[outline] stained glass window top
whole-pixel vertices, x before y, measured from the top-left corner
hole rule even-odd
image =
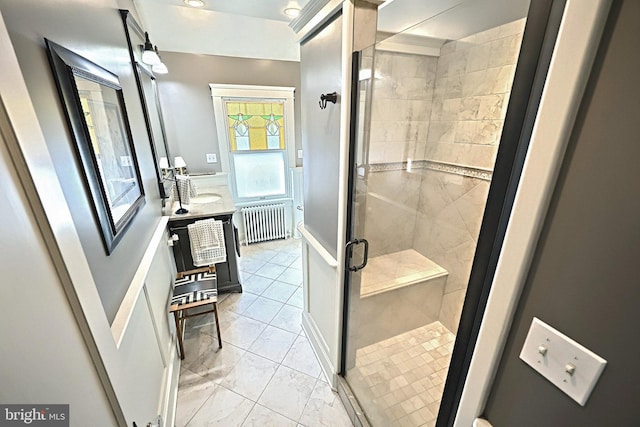
[[[285,149],[284,132],[284,102],[256,102],[226,101],[226,105],[231,151]]]

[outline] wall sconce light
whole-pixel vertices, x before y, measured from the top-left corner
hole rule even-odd
[[[187,169],[186,171],[187,166],[185,160],[180,156],[174,158],[174,167],[176,171],[176,175],[177,174],[183,175],[187,173]]]
[[[145,64],[152,65],[156,65],[162,63],[158,55],[154,49],[150,41],[149,36],[147,32],[145,32],[145,39],[144,48],[142,56],[142,60]]]
[[[155,50],[157,57],[161,61],[157,64],[152,65],[152,71],[157,74],[166,74],[168,73],[168,69],[164,63],[162,61],[158,52],[157,46],[155,46]]]

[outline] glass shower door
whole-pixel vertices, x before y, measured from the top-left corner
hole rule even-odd
[[[377,44],[354,55],[359,67],[356,109],[357,122],[351,155],[348,267],[346,286],[342,373],[372,426],[435,426],[457,331],[486,202],[525,25],[528,1],[510,2],[496,1],[462,2],[441,12],[426,4],[423,10],[411,9],[410,17],[419,20],[404,32],[390,31],[386,27],[397,21],[403,0],[396,0],[379,11],[379,35]]]

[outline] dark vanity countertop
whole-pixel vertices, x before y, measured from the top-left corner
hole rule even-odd
[[[198,190],[199,196],[191,201],[189,205],[183,205],[189,212],[185,214],[174,214],[179,207],[179,203],[175,200],[171,206],[169,221],[174,221],[187,219],[213,217],[212,216],[233,214],[236,210],[231,194],[227,186],[216,186]],[[198,203],[197,200],[212,194],[219,195],[220,199],[216,201],[205,203]]]

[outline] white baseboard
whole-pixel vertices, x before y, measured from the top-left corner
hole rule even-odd
[[[336,376],[337,372],[336,367],[331,362],[329,355],[329,349],[318,328],[312,317],[306,312],[302,312],[302,327],[310,343],[312,348],[318,359],[323,373],[328,380],[330,385],[333,390],[337,390],[337,380]]]

